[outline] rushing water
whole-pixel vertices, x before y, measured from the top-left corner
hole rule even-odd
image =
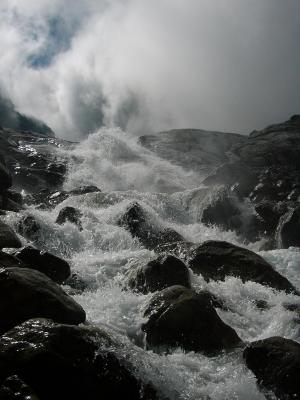
[[[192,171],[187,171],[164,160],[140,146],[135,138],[118,130],[100,130],[72,150],[60,150],[60,156],[69,160],[69,171],[65,186],[67,190],[83,185],[93,184],[101,188],[102,192],[70,197],[53,210],[43,211],[31,207],[22,213],[33,213],[42,226],[39,246],[69,260],[74,270],[83,278],[88,288],[81,294],[72,294],[87,312],[87,318],[90,323],[105,327],[124,342],[127,353],[137,367],[137,373],[153,382],[159,388],[162,398],[177,399],[264,399],[263,394],[257,389],[254,375],[244,366],[241,351],[236,351],[209,358],[199,353],[184,353],[179,349],[168,355],[158,355],[143,348],[144,339],[141,330],[143,308],[151,295],[142,295],[121,289],[124,273],[133,263],[143,263],[155,254],[145,249],[125,230],[117,225],[117,221],[131,201],[137,200],[151,216],[153,224],[173,227],[188,240],[199,242],[210,239],[224,240],[243,245],[233,232],[224,232],[214,227],[206,227],[199,222],[201,207],[207,195],[207,189],[198,185],[202,178]],[[223,300],[230,311],[218,311],[221,318],[236,330],[243,340],[250,341],[277,335],[300,341],[299,327],[296,314],[283,309],[283,302],[297,302],[296,297],[279,292],[252,282],[242,283],[239,279],[229,278],[224,282],[205,282],[202,278],[191,273],[194,288],[206,288]],[[273,264],[276,269],[291,280],[294,285],[300,289],[300,252],[296,249],[266,251],[259,253]],[[79,208],[82,213],[82,232],[69,222],[61,226],[55,223],[59,210],[68,205]],[[255,305],[258,300],[265,300],[271,306],[263,311]],[[21,216],[11,214],[6,218],[14,225]],[[259,243],[247,246],[258,252]]]

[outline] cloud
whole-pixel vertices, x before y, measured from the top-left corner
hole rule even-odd
[[[300,35],[300,4],[298,0],[253,0],[247,3],[236,0],[130,0],[21,0],[2,0],[0,7],[0,81],[19,110],[43,120],[61,136],[77,139],[101,125],[117,125],[137,133],[184,127],[196,127],[214,130],[236,131],[244,133],[287,118],[300,110],[300,55],[298,42]]]

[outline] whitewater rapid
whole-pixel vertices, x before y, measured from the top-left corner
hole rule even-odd
[[[102,129],[69,150],[59,149],[58,156],[69,162],[69,169],[64,189],[69,190],[82,185],[97,185],[103,192],[70,197],[52,210],[39,210],[32,206],[21,212],[34,215],[42,228],[38,246],[70,261],[72,269],[83,279],[88,289],[78,294],[68,287],[64,287],[86,311],[88,323],[103,326],[124,342],[126,352],[136,367],[136,375],[146,376],[159,388],[161,397],[175,400],[222,399],[258,400],[265,398],[257,388],[254,375],[245,367],[240,350],[222,354],[217,357],[207,357],[195,352],[185,353],[179,349],[167,355],[159,355],[144,349],[144,339],[140,327],[143,320],[142,314],[147,301],[153,294],[144,295],[122,290],[123,275],[132,264],[143,264],[155,254],[147,250],[124,229],[116,223],[132,201],[138,201],[151,217],[152,224],[172,227],[189,241],[200,242],[210,239],[224,240],[244,246],[234,232],[225,232],[215,227],[207,227],[200,223],[201,206],[207,195],[207,188],[200,186],[202,178],[195,172],[185,170],[159,157],[139,144],[137,138],[117,129]],[[252,282],[242,283],[238,278],[229,278],[222,282],[207,282],[190,272],[194,289],[206,288],[227,304],[228,311],[217,310],[221,318],[236,330],[239,336],[245,341],[252,341],[276,335],[300,341],[299,322],[296,314],[283,308],[283,303],[297,303],[297,298]],[[300,251],[292,248],[287,250],[276,250],[258,253],[273,264],[275,268],[300,289]],[[82,212],[82,231],[70,223],[59,225],[55,223],[59,210],[66,206],[74,206]],[[6,218],[10,224],[16,225],[21,216],[10,212]],[[257,308],[256,303],[263,300],[271,306],[266,309]],[[261,243],[254,243],[246,247],[257,252]]]

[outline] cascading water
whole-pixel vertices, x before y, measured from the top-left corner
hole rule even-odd
[[[42,227],[38,246],[69,260],[73,270],[85,281],[86,289],[81,293],[75,293],[65,287],[85,309],[89,323],[105,327],[120,338],[137,369],[136,373],[146,377],[158,387],[162,398],[195,400],[200,399],[264,399],[263,394],[257,389],[255,377],[243,362],[241,351],[225,353],[215,357],[207,357],[195,352],[185,353],[179,349],[167,355],[159,355],[151,351],[146,351],[140,326],[143,321],[142,311],[151,295],[144,295],[122,290],[123,273],[133,264],[143,264],[155,254],[146,249],[123,228],[116,223],[130,202],[138,201],[151,217],[153,224],[173,228],[189,241],[200,242],[209,239],[227,240],[232,243],[243,245],[235,233],[205,226],[198,221],[202,202],[207,193],[207,189],[198,185],[202,178],[195,172],[186,170],[162,159],[138,144],[136,138],[116,129],[104,129],[92,135],[72,149],[58,151],[61,157],[68,160],[69,170],[65,185],[67,190],[83,185],[97,185],[103,192],[70,197],[50,211],[41,210],[31,207],[22,213],[32,213]],[[276,335],[300,341],[299,328],[295,320],[296,314],[283,308],[285,302],[296,302],[296,297],[279,292],[252,282],[243,283],[238,278],[229,278],[222,282],[207,282],[190,272],[194,289],[206,288],[225,302],[229,311],[218,311],[221,318],[236,330],[243,341],[251,341]],[[276,269],[289,279],[300,290],[300,253],[297,249],[263,251],[259,253],[273,264]],[[55,223],[59,211],[67,205],[81,209],[82,232],[70,222],[60,226]],[[14,225],[21,216],[9,214],[6,219]],[[262,300],[270,305],[265,309],[256,308],[256,303]],[[259,243],[255,243],[248,247],[258,252]]]

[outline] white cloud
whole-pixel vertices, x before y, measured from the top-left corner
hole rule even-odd
[[[298,0],[253,0],[247,3],[236,0],[110,0],[105,1],[87,0],[2,0],[0,7],[0,81],[21,111],[44,120],[61,136],[78,137],[94,129],[98,123],[127,125],[128,129],[138,132],[179,127],[195,127],[211,129],[246,132],[286,118],[299,111],[300,101],[300,55],[298,42],[300,35],[300,5]],[[29,56],[39,51],[49,40],[49,18],[61,17],[68,28],[75,24],[76,29],[65,29],[71,34],[69,47],[54,56],[47,68],[33,69],[27,61]]]

